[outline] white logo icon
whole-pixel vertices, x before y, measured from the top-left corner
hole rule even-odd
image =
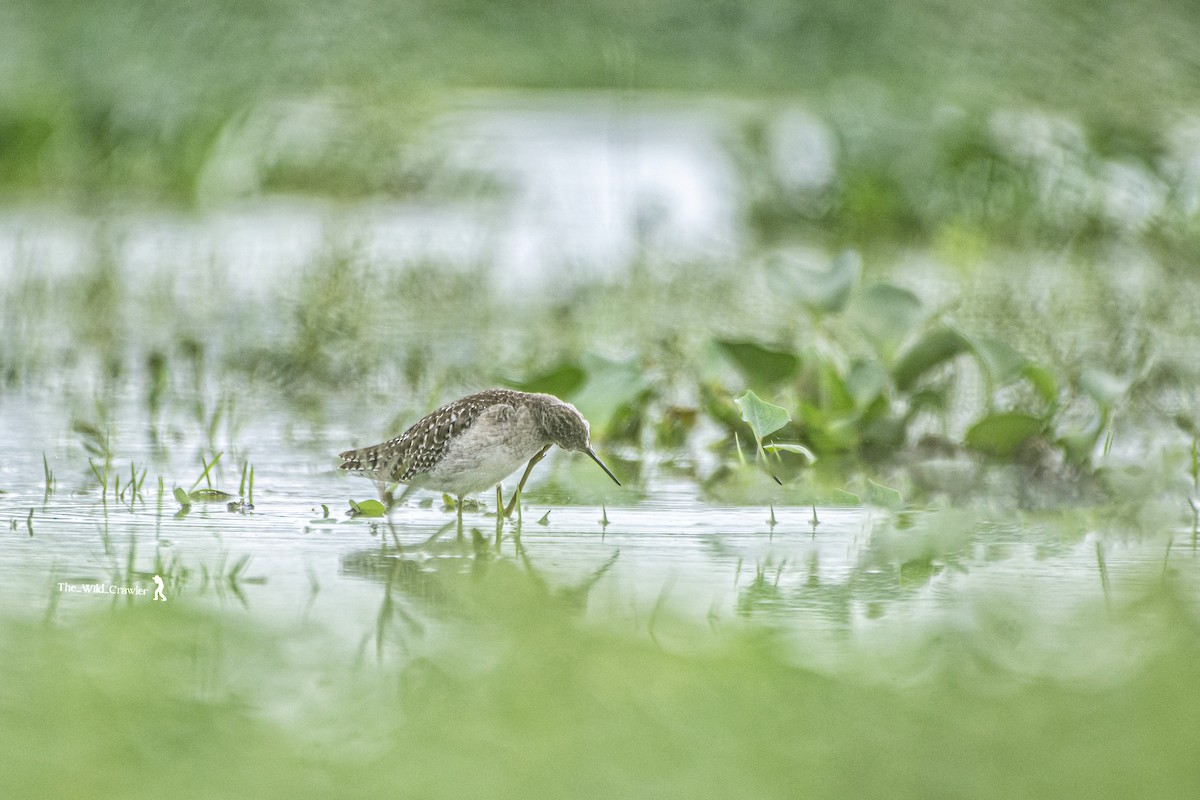
[[[152,600],[157,601],[166,601],[167,599],[164,593],[164,584],[163,580],[159,575],[153,576],[153,580],[157,587],[154,593]]]

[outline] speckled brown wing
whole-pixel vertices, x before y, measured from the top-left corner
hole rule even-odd
[[[468,396],[437,409],[421,419],[398,437],[383,443],[340,453],[339,469],[366,474],[377,479],[407,483],[425,473],[443,457],[451,440],[465,431],[486,409],[509,401],[509,390],[489,390]]]

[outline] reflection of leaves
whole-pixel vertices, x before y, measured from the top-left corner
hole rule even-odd
[[[89,455],[99,458],[105,456],[108,451],[108,436],[100,431],[96,426],[84,421],[75,421],[72,426],[72,430],[80,436],[81,443]]]
[[[800,359],[793,353],[770,349],[754,342],[744,341],[719,340],[714,343],[753,386],[769,386],[782,382],[795,375],[800,366]]]
[[[235,495],[215,489],[207,488],[187,492],[181,487],[176,486],[173,490],[173,495],[177,502],[184,508],[188,508],[194,503],[226,502],[235,499]]]
[[[769,575],[768,571],[772,566],[769,562],[755,567],[755,578],[749,582],[738,601],[738,609],[740,613],[747,614],[757,611],[768,610],[780,607],[784,601],[783,596],[778,586],[779,580],[783,570],[786,566],[786,561],[775,568],[773,577]]]
[[[1004,412],[989,415],[973,425],[966,433],[965,442],[968,446],[989,455],[1005,458],[1010,457],[1022,443],[1042,432],[1046,423],[1038,417],[1017,412]]]
[[[899,583],[902,588],[915,588],[927,584],[932,578],[943,570],[942,566],[936,565],[931,557],[923,556],[902,563],[899,568]]]
[[[195,502],[226,502],[236,497],[229,493],[216,489],[206,488],[193,491],[188,493],[188,497]]]

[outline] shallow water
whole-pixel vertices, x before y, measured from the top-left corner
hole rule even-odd
[[[257,420],[254,431],[242,434],[242,454],[255,466],[254,510],[231,513],[224,502],[194,505],[184,514],[170,491],[176,483],[188,489],[202,470],[181,455],[198,452],[200,440],[176,441],[169,458],[146,443],[125,447],[113,440],[113,472],[128,482],[130,460],[149,467],[139,500],[102,499],[77,436],[62,430],[68,414],[47,399],[8,396],[2,410],[9,453],[0,472],[0,524],[6,543],[0,552],[0,604],[21,616],[71,618],[109,604],[152,603],[153,575],[163,575],[170,600],[204,605],[276,626],[313,623],[352,651],[373,642],[380,653],[402,652],[379,625],[381,608],[437,628],[462,577],[510,568],[599,621],[625,620],[644,627],[660,616],[718,627],[754,620],[808,639],[835,639],[952,619],[974,598],[995,596],[1047,603],[1046,615],[1068,614],[1140,588],[1168,573],[1194,589],[1200,576],[1194,533],[1184,529],[1154,528],[1071,510],[1034,516],[1007,509],[894,511],[868,506],[725,506],[708,501],[697,483],[657,468],[652,460],[623,488],[607,485],[601,472],[569,454],[557,452],[535,471],[523,504],[521,521],[496,522],[493,497],[484,497],[485,510],[466,510],[462,536],[441,498],[425,491],[412,494],[385,519],[348,518],[348,501],[376,497],[374,483],[338,472],[330,455],[349,439],[340,424],[297,435],[282,414]],[[213,473],[215,487],[236,492],[241,473],[232,450]],[[131,444],[140,439],[135,411],[115,424]],[[43,449],[58,485],[45,496]],[[107,587],[141,587],[146,593],[127,598],[107,593]],[[67,590],[66,585],[104,584],[103,594]]]

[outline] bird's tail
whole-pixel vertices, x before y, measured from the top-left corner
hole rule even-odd
[[[402,472],[400,461],[394,447],[394,442],[387,442],[381,444],[340,452],[337,457],[341,460],[338,469],[379,478],[387,478],[398,470]]]
[[[372,446],[344,451],[338,454],[340,461],[338,468],[342,470],[353,472],[363,472],[373,469],[377,459],[378,446]]]

